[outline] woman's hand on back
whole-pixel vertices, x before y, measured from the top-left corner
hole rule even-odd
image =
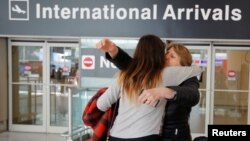
[[[174,97],[173,92],[175,90],[173,90],[169,88],[163,87],[159,87],[157,88],[147,89],[143,90],[138,99],[140,103],[146,104],[151,106],[154,107],[155,107],[158,102],[161,98],[172,99]]]

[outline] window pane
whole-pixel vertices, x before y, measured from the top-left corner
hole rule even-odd
[[[42,73],[43,67],[43,50],[41,46],[12,46],[12,81],[15,82],[35,83],[42,83],[43,79],[42,81],[43,71]]]
[[[12,89],[13,94],[12,103],[12,114],[13,120],[12,118],[13,124],[19,124],[38,125],[42,125],[43,123],[43,115],[42,111],[43,101],[43,87],[40,85],[12,85],[13,87],[13,91]]]

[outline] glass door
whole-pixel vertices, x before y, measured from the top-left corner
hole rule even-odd
[[[68,107],[68,96],[70,95],[69,90],[76,89],[78,84],[77,77],[78,73],[79,46],[78,42],[70,43],[47,43],[46,41],[26,42],[21,42],[10,41],[9,60],[10,68],[9,79],[10,77],[9,85],[10,99],[9,106],[10,110],[9,119],[10,131],[36,132],[55,133],[60,133],[68,131],[69,120]]]
[[[213,70],[212,93],[212,105],[214,110],[211,113],[211,120],[213,124],[249,124],[249,99],[250,101],[249,95],[250,91],[249,90],[249,79],[250,81],[249,75],[250,51],[249,46],[245,47],[237,46],[226,46],[228,47],[222,46],[216,46],[213,50]]]
[[[9,64],[11,64],[10,68],[9,77],[9,90],[10,94],[9,103],[10,112],[9,117],[9,126],[11,131],[20,131],[41,132],[45,132],[46,114],[45,108],[46,104],[45,102],[46,98],[46,91],[44,86],[45,82],[45,76],[44,74],[45,70],[44,51],[45,47],[44,46],[44,42],[28,42],[30,43],[22,42],[11,42],[9,54]]]
[[[49,73],[46,78],[48,82],[48,88],[49,94],[47,98],[48,103],[47,111],[48,115],[47,128],[48,132],[56,132],[60,133],[64,132],[68,130],[69,121],[69,117],[68,100],[71,93],[68,91],[78,87],[78,83],[79,67],[78,69],[79,63],[79,44],[75,43],[48,43],[48,60],[47,67]]]
[[[191,131],[193,138],[197,136],[199,136],[206,135],[207,131],[207,126],[209,122],[209,108],[208,110],[209,104],[209,90],[210,86],[209,81],[211,61],[211,50],[209,44],[205,45],[186,45],[187,49],[188,48],[192,55],[193,61],[193,65],[197,65],[201,67],[203,71],[202,75],[198,77],[199,82],[200,86],[199,90],[200,94],[200,100],[198,104],[194,107],[192,109],[190,117],[190,125]]]

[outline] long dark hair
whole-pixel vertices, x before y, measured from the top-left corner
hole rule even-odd
[[[130,64],[126,70],[123,70],[119,73],[118,78],[118,82],[122,88],[123,92],[125,92],[129,98],[129,99],[134,100],[138,95],[141,90],[141,89],[152,88],[157,86],[162,80],[161,73],[165,66],[165,45],[163,41],[158,37],[154,35],[145,35],[140,38],[136,48],[135,51],[133,58]]]

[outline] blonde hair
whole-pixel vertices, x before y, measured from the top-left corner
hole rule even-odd
[[[174,43],[170,43],[167,48],[167,51],[171,49],[172,47],[173,49],[180,58],[180,62],[181,66],[191,66],[192,64],[192,56],[189,50],[182,44]]]

